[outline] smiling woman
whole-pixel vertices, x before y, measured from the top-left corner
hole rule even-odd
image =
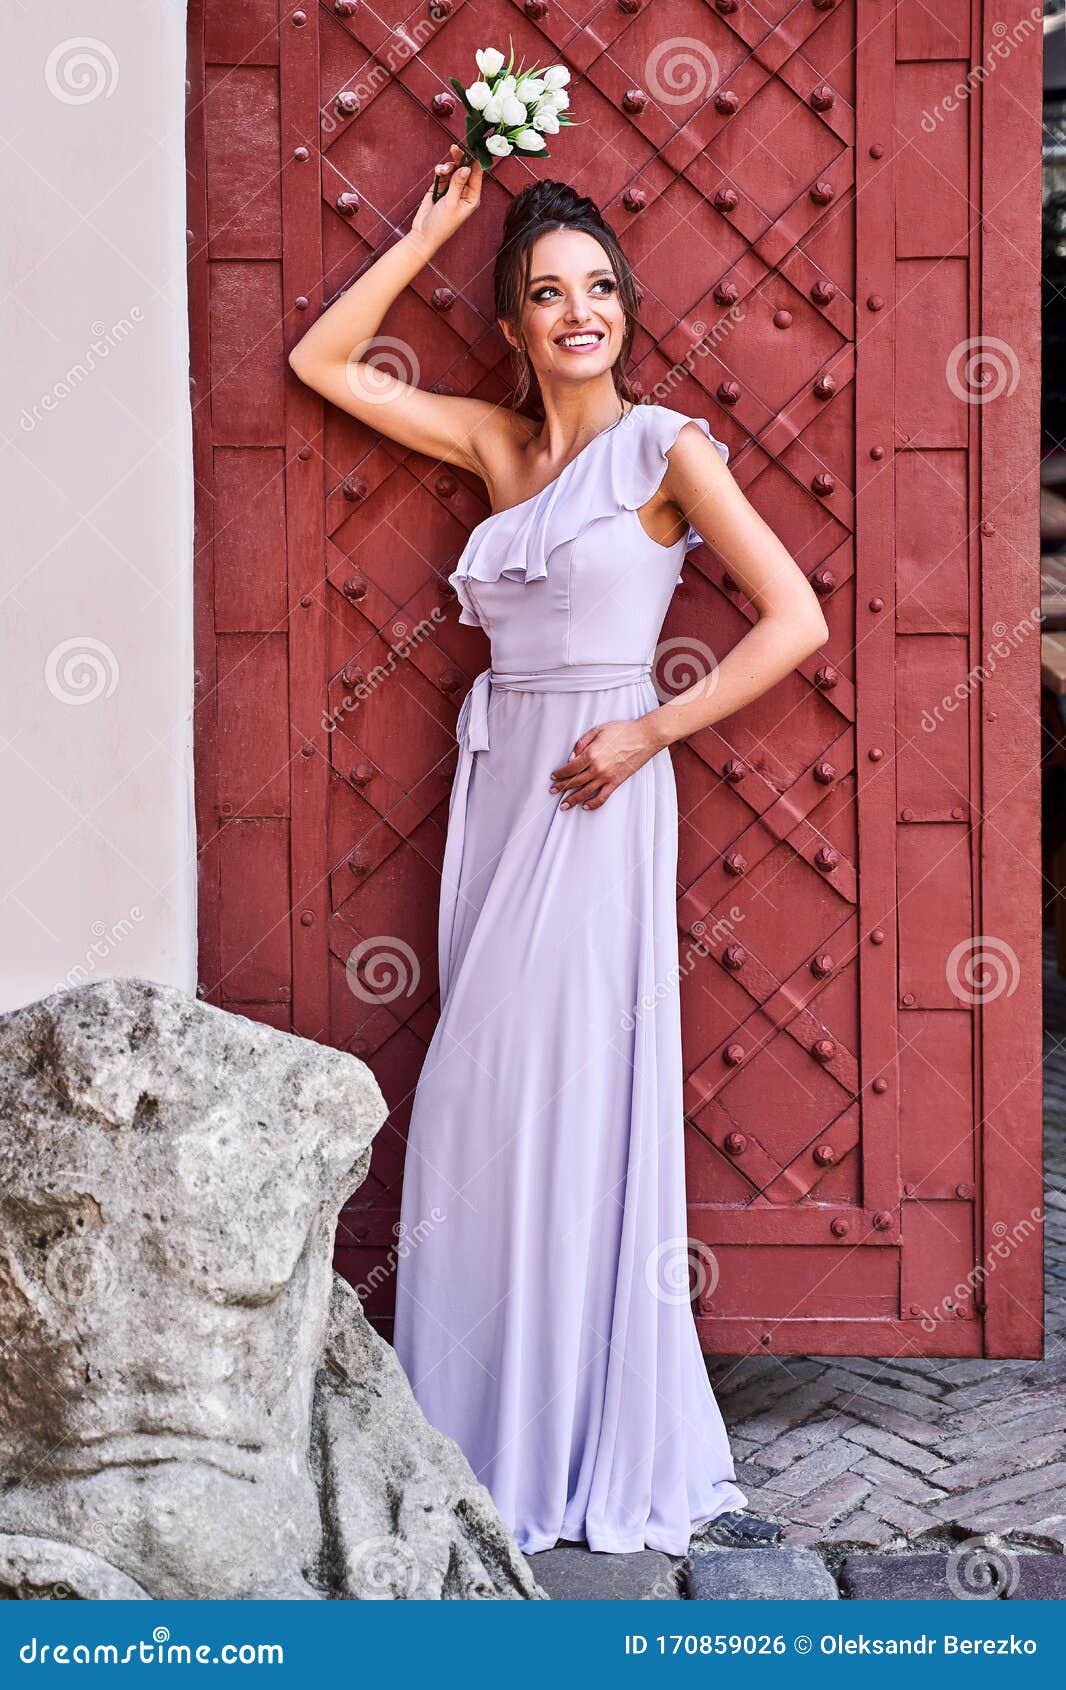
[[[817,647],[827,630],[810,585],[729,476],[726,449],[702,418],[639,403],[625,372],[638,322],[639,286],[614,234],[593,203],[556,181],[528,187],[509,207],[495,269],[496,317],[517,361],[516,399],[536,380],[545,415],[539,424],[516,409],[426,393],[384,376],[374,392],[359,360],[395,291],[478,204],[477,166],[434,205],[423,201],[412,231],[327,311],[290,357],[296,373],[365,421],[421,451],[476,470],[490,490],[492,513],[474,528],[451,576],[463,623],[488,632],[492,659],[463,702],[457,726],[460,755],[450,799],[438,918],[441,1011],[416,1088],[408,1131],[400,1234],[418,1244],[399,1253],[394,1344],[427,1418],[457,1440],[524,1551],[582,1539],[593,1551],[685,1553],[693,1527],[713,1520],[736,1540],[761,1534],[746,1514],[689,1305],[713,1265],[687,1238],[676,916],[677,794],[668,746],[758,695]],[[711,539],[762,615],[758,627],[678,698],[658,703],[652,660],[685,553]]]

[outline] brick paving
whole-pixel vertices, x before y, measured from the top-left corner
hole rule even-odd
[[[1066,1550],[1066,984],[1056,972],[1050,933],[1044,955],[1044,1055],[1047,1198],[1045,1203],[1046,1355],[1043,1361],[917,1360],[767,1357],[717,1358],[710,1369],[738,1463],[737,1473],[753,1511],[783,1523],[782,1542],[818,1548],[834,1565],[849,1551],[943,1546],[971,1534],[994,1533],[1025,1547]]]

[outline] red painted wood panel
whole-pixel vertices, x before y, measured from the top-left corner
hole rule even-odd
[[[219,448],[214,454],[214,493],[212,509],[215,571],[213,602],[216,633],[268,633],[284,626],[287,611],[284,479],[284,458],[280,449]]]
[[[965,1196],[958,1186],[969,1186],[972,1198],[976,1171],[975,1160],[977,1147],[973,1127],[975,1102],[973,1053],[974,1017],[961,1006],[945,1011],[912,1009],[907,1019],[907,1040],[900,1053],[901,1174],[905,1193],[910,1188],[915,1199]]]
[[[1036,463],[1040,31],[1021,35],[959,99],[951,94],[1005,33],[998,3],[781,0],[730,9],[705,0],[535,8],[478,0],[410,14],[401,33],[368,7],[238,8],[196,0],[190,7],[190,281],[197,475],[197,753],[203,993],[213,1001],[351,1051],[369,1062],[391,1106],[365,1183],[343,1216],[336,1258],[387,1335],[406,1123],[413,1089],[439,1009],[435,916],[459,703],[488,654],[482,634],[460,627],[445,577],[487,501],[480,482],[410,453],[320,401],[289,374],[284,355],[314,314],[404,229],[460,117],[440,97],[480,44],[510,35],[527,58],[566,57],[585,128],[559,142],[557,170],[604,206],[646,288],[632,374],[647,396],[706,418],[731,447],[733,472],[819,591],[831,632],[824,648],[748,710],[674,749],[681,812],[678,901],[690,1231],[718,1262],[696,1312],[707,1349],[963,1355],[1040,1353],[1038,1223],[1040,1132],[1036,701],[1039,639],[1024,617],[1037,598]],[[414,281],[381,328],[399,370],[425,386],[505,400],[510,363],[492,318],[491,267],[504,209],[531,172],[511,158],[487,179],[482,214]],[[726,651],[755,615],[707,547],[690,556],[663,635]],[[670,82],[670,54],[683,36],[687,84]],[[970,343],[1003,377],[991,395]],[[979,1269],[1009,1226],[1007,1259]]]

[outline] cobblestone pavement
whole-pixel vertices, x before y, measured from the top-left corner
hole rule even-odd
[[[563,1546],[529,1557],[538,1581],[553,1599],[715,1599],[745,1597],[960,1598],[977,1597],[1066,1599],[1066,1164],[1066,983],[1057,973],[1049,934],[1044,956],[1044,1013],[1046,1345],[1044,1361],[908,1360],[774,1357],[716,1358],[711,1373],[751,1511],[782,1523],[779,1548],[720,1549],[697,1534],[684,1560],[658,1554],[590,1555],[584,1546]]]
[[[908,1360],[766,1357],[716,1359],[711,1371],[751,1510],[785,1522],[784,1542],[879,1549],[949,1540],[961,1533],[996,1532],[1061,1550],[1066,1546],[1066,982],[1057,973],[1050,941],[1044,957],[1044,1051],[1046,1191],[1045,1359],[1041,1361]]]

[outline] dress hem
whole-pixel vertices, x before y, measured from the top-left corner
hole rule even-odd
[[[692,1536],[702,1527],[712,1523],[723,1514],[747,1507],[747,1498],[737,1488],[735,1497],[727,1498],[713,1512],[701,1515],[692,1521],[688,1538],[683,1548],[670,1547],[660,1540],[650,1541],[645,1537],[622,1543],[605,1542],[599,1536],[594,1544],[574,1533],[560,1531],[553,1536],[527,1545],[515,1538],[522,1555],[538,1554],[555,1548],[558,1543],[583,1547],[592,1553],[628,1554],[640,1552],[647,1549],[674,1556],[684,1557],[688,1552]]]

